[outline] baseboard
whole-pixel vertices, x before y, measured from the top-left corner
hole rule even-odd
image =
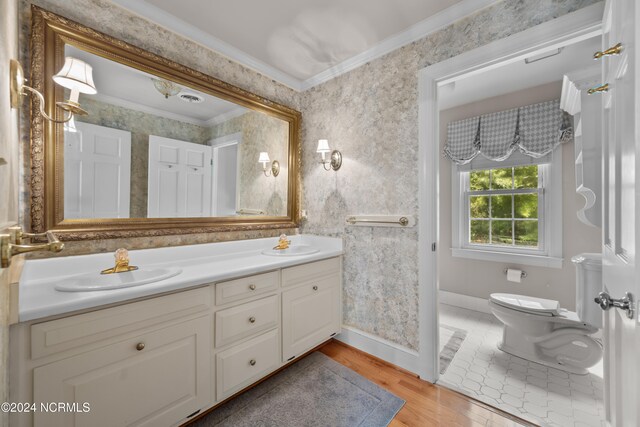
[[[417,375],[418,373],[418,352],[355,328],[343,325],[341,333],[334,338],[362,351],[406,370]]]
[[[439,291],[439,302],[445,304],[485,313],[491,314],[490,308],[486,299],[466,295],[440,290]]]

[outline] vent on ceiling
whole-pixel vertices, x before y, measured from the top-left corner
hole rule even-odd
[[[205,100],[204,99],[203,97],[197,94],[193,93],[183,92],[178,95],[178,97],[182,100],[186,102],[193,103],[201,103]]]

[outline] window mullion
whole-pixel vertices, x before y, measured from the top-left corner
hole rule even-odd
[[[511,217],[512,227],[512,246],[515,246],[515,220],[514,222],[515,214],[515,196],[512,192],[511,199],[512,197],[512,213]],[[515,189],[515,168],[513,167],[511,168],[512,174],[512,189],[516,190]]]

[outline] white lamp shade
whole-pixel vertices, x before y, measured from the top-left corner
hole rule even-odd
[[[270,160],[269,156],[267,152],[260,152],[259,158],[259,162],[264,163],[270,162]]]
[[[318,142],[317,152],[320,153],[326,153],[330,152],[329,143],[328,145],[328,140],[324,139],[319,139]]]
[[[81,93],[92,94],[96,94],[97,92],[92,75],[92,67],[83,61],[72,57],[65,57],[65,63],[58,73],[52,79],[58,84],[73,91],[74,89]]]

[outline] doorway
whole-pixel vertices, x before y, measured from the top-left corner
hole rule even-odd
[[[450,234],[450,229],[444,230],[440,207],[441,203],[452,203],[442,192],[441,180],[449,178],[449,172],[445,177],[441,172],[440,159],[442,155],[440,140],[440,115],[443,87],[454,87],[465,79],[488,73],[501,74],[499,68],[541,57],[540,64],[550,52],[561,52],[568,46],[576,45],[601,36],[602,7],[587,9],[565,16],[459,56],[423,69],[419,78],[420,192],[419,196],[420,212],[419,230],[420,240],[420,326],[419,373],[421,377],[432,382],[439,382],[462,391],[462,387],[455,387],[441,376],[444,361],[440,356],[447,344],[464,342],[463,333],[483,337],[475,342],[499,340],[501,324],[494,324],[492,316],[486,313],[488,306],[478,302],[479,298],[462,301],[469,307],[458,310],[441,310],[442,295],[438,286],[443,272],[439,270],[438,255],[444,251],[450,254],[452,246],[450,238],[445,239],[443,233]],[[552,412],[548,410],[536,414],[532,405],[527,405],[532,411],[526,411],[522,400],[515,415],[538,422],[548,423],[545,418]],[[503,402],[502,397],[490,396],[496,403],[486,400],[496,406]],[[482,326],[483,334],[478,330],[470,330],[475,326]],[[547,385],[552,382],[545,371],[545,381]],[[525,361],[525,370],[534,369]],[[480,92],[475,101],[485,99]],[[458,323],[460,328],[442,321],[446,319],[448,323]],[[514,82],[523,81],[516,74]],[[479,392],[485,384],[477,383]],[[481,394],[477,393],[471,397],[480,398]],[[486,345],[493,347],[496,343],[492,342]],[[592,388],[599,385],[589,384]]]

